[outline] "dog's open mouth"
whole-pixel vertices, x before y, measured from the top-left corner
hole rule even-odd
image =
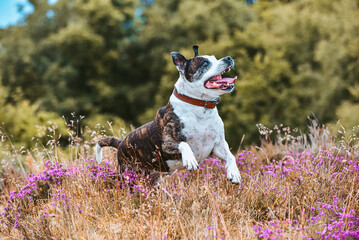
[[[237,76],[233,78],[227,78],[226,76],[224,79],[222,75],[226,72],[227,72],[231,70],[231,66],[229,67],[221,73],[217,75],[212,77],[205,82],[204,85],[206,88],[211,89],[229,90],[234,88],[234,82],[237,80]]]

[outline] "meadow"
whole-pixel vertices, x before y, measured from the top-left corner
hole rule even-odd
[[[170,176],[164,177],[163,183],[155,184],[146,177],[130,171],[118,174],[116,170],[116,151],[108,148],[104,151],[104,161],[100,165],[95,161],[92,147],[95,141],[101,135],[94,132],[89,140],[73,137],[68,148],[64,149],[58,147],[50,141],[40,150],[17,152],[11,149],[2,151],[1,192],[0,204],[1,208],[0,235],[1,239],[359,239],[359,189],[358,140],[355,135],[348,135],[343,128],[341,137],[335,139],[327,129],[313,121],[306,134],[301,134],[281,125],[269,129],[262,125],[257,125],[263,138],[261,146],[257,147],[240,148],[235,155],[242,177],[242,184],[238,186],[230,183],[225,176],[224,162],[213,156],[200,164],[200,169],[196,171],[179,171]],[[9,142],[3,137],[2,146]]]
[[[0,239],[307,239],[359,239],[359,26],[359,0],[259,0],[251,6],[240,0],[28,0],[26,6],[33,5],[33,13],[25,14],[23,5],[11,1],[23,18],[17,23],[0,29]],[[211,156],[195,171],[179,171],[165,178],[161,184],[130,171],[117,173],[115,149],[105,149],[104,161],[100,164],[95,161],[93,148],[97,140],[107,136],[123,137],[130,124],[139,126],[153,120],[158,109],[167,103],[179,74],[169,53],[176,51],[188,58],[193,56],[192,45],[198,45],[200,54],[215,55],[218,59],[230,55],[236,63],[229,76],[238,76],[235,92],[225,95],[218,109],[225,126],[226,138],[236,158],[243,180],[241,185],[233,185],[227,180],[223,161]],[[317,121],[307,121],[306,116],[315,116]]]

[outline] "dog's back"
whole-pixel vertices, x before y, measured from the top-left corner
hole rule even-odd
[[[181,156],[178,152],[171,153],[167,146],[169,142],[173,141],[176,136],[176,131],[181,130],[175,126],[174,121],[178,118],[174,115],[172,105],[168,104],[157,111],[155,120],[144,125],[136,129],[127,135],[122,141],[117,138],[112,137],[103,139],[98,142],[97,152],[98,154],[97,159],[99,162],[102,158],[102,147],[109,146],[114,147],[118,149],[118,159],[119,167],[122,171],[124,168],[139,170],[144,169],[147,171],[156,170],[154,171],[168,172],[169,168],[166,163],[166,160],[180,160]],[[165,137],[167,141],[163,141]]]

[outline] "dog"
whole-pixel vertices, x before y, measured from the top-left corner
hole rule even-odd
[[[116,148],[119,168],[124,169],[128,168],[171,173],[181,169],[196,170],[199,164],[213,154],[226,161],[225,167],[227,172],[227,177],[232,183],[239,184],[241,180],[241,176],[237,166],[235,158],[231,152],[225,139],[224,124],[218,113],[216,105],[220,102],[220,95],[232,92],[237,78],[222,78],[223,73],[230,71],[234,64],[234,60],[229,56],[217,60],[214,55],[198,55],[198,46],[192,46],[195,53],[193,58],[187,59],[178,52],[171,52],[172,60],[180,74],[168,103],[157,111],[155,119],[131,132],[122,140],[112,137],[100,140],[96,145],[97,159],[100,164],[102,157],[102,147],[109,146]]]

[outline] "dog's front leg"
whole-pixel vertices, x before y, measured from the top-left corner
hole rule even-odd
[[[180,142],[178,146],[178,148],[180,152],[181,153],[183,166],[187,167],[188,170],[196,170],[198,167],[198,163],[196,160],[193,152],[187,142]]]
[[[225,165],[227,173],[227,177],[232,183],[239,184],[241,181],[241,176],[237,166],[235,158],[232,153],[231,153],[227,142],[222,137],[222,141],[221,141],[217,144],[213,150],[213,153],[218,157],[226,161],[226,165]]]

